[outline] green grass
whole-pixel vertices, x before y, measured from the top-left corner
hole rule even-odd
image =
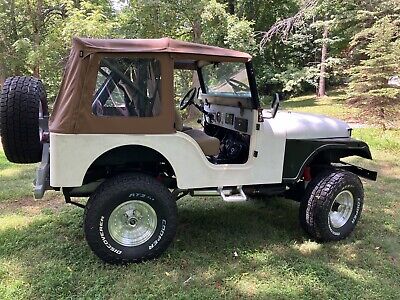
[[[354,131],[353,136],[354,137],[368,142],[369,146],[376,150],[384,150],[390,152],[395,152],[400,153],[400,129],[394,130],[384,130],[376,128],[359,128]]]
[[[347,97],[345,90],[341,88],[335,90],[329,91],[327,96],[317,99],[314,94],[291,98],[281,102],[281,107],[288,110],[327,115],[353,123],[356,123],[368,126],[383,127],[391,129],[400,128],[400,121],[398,117],[400,109],[400,103],[395,102],[389,105],[383,107],[375,106],[370,103],[361,104],[361,103],[350,105],[346,103]],[[380,109],[384,110],[383,118]]]
[[[57,194],[51,192],[44,200],[34,201],[30,195],[35,167],[8,164],[0,150],[0,299],[184,299],[399,299],[400,291],[400,160],[400,130],[384,131],[371,128],[354,129],[354,137],[365,139],[371,146],[375,161],[367,161],[357,158],[349,158],[353,162],[377,170],[379,174],[378,182],[364,181],[366,198],[362,217],[354,233],[343,242],[321,244],[311,241],[300,229],[297,217],[298,203],[278,198],[264,201],[235,204],[224,203],[219,198],[185,198],[179,202],[179,226],[175,241],[164,255],[157,260],[126,266],[112,266],[103,264],[91,252],[84,239],[82,227],[83,213],[81,209],[65,205]],[[333,100],[328,98],[323,101],[333,101],[335,109],[331,115],[342,115],[344,108]],[[327,108],[320,104],[321,111],[310,104],[309,109],[315,112],[326,112]],[[304,101],[299,98],[284,103]]]
[[[0,202],[11,201],[24,197],[30,197],[32,194],[32,183],[34,178],[35,170],[35,166],[31,165],[21,165],[10,163],[6,158],[3,151],[0,151],[0,185],[1,183],[0,192]],[[0,145],[0,149],[2,149],[1,144]]]
[[[357,121],[360,113],[359,109],[354,107],[350,107],[345,103],[346,97],[344,91],[340,90],[336,90],[328,93],[328,97],[324,97],[320,99],[316,99],[315,95],[309,95],[298,97],[292,98],[282,102],[282,108],[294,111],[304,112],[328,115],[333,117],[350,121]]]

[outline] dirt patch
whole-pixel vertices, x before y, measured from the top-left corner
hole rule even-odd
[[[47,197],[43,199],[37,200],[32,197],[27,197],[23,198],[10,202],[0,203],[0,214],[22,213],[29,215],[36,215],[40,213],[44,209],[48,209],[54,212],[59,211],[66,206],[65,202],[63,198],[59,196],[53,196],[51,197]]]
[[[387,162],[380,162],[379,165],[379,172],[380,174],[388,177],[399,178],[400,178],[400,174],[395,166],[391,163]]]

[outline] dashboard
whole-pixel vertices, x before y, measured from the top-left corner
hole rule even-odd
[[[250,134],[253,127],[253,114],[251,109],[245,109],[237,107],[219,105],[217,104],[205,104],[204,109],[210,114],[212,114],[212,117],[206,116],[206,121],[211,124],[223,127],[231,130],[236,131],[241,133]]]

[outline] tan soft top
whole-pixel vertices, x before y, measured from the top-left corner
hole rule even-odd
[[[74,46],[81,48],[84,52],[84,55],[96,52],[105,52],[109,53],[122,52],[135,53],[139,52],[146,53],[177,53],[186,54],[203,55],[215,57],[216,56],[236,58],[242,61],[247,61],[252,58],[249,54],[242,52],[208,45],[192,43],[169,38],[151,39],[100,39],[78,38],[74,38],[73,42]]]
[[[174,64],[194,69],[198,61],[219,62],[217,61],[247,62],[252,59],[249,54],[233,50],[175,40],[169,38],[153,39],[100,39],[74,38],[71,51],[65,69],[59,93],[55,102],[49,122],[50,132],[61,133],[168,133],[174,132],[173,74]],[[162,74],[161,91],[162,112],[159,116],[151,118],[138,118],[112,117],[102,118],[94,116],[91,112],[91,102],[93,97],[100,58],[106,55],[113,56],[123,55],[132,54],[139,57],[156,57],[161,63]]]

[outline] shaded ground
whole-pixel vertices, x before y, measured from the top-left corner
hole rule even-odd
[[[31,183],[34,176],[34,166],[14,165],[8,163],[0,150],[0,299],[106,299],[246,299],[399,299],[400,291],[400,183],[400,130],[389,131],[361,128],[354,131],[355,137],[365,139],[371,146],[375,160],[371,162],[353,158],[349,160],[379,171],[379,182],[364,182],[366,193],[365,206],[361,220],[353,235],[349,239],[337,243],[319,244],[310,240],[299,228],[297,203],[279,198],[238,204],[226,203],[217,198],[185,198],[179,202],[179,226],[175,242],[160,259],[136,265],[122,266],[105,265],[92,254],[84,239],[82,227],[83,210],[65,204],[57,193],[49,193],[44,200],[36,201],[31,198]],[[334,109],[328,104],[313,105],[311,100],[299,98],[286,102],[296,109],[325,113],[336,116],[352,115],[337,105]]]
[[[65,200],[61,196],[51,192],[51,195],[47,194],[45,198],[40,200],[36,200],[32,197],[27,197],[1,203],[0,204],[0,210],[2,214],[6,214],[21,213],[27,215],[36,215],[40,213],[44,210],[49,210],[54,212],[61,211],[65,206]]]

